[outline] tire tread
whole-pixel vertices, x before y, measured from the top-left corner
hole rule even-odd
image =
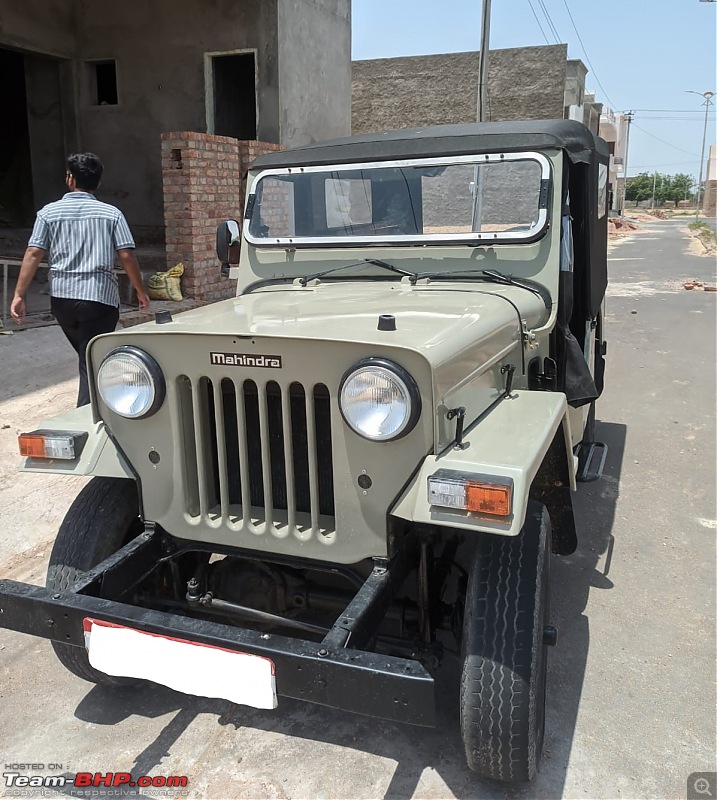
[[[463,669],[461,683],[461,725],[468,764],[474,770],[490,778],[510,782],[531,780],[537,770],[541,746],[542,728],[537,720],[542,663],[544,615],[543,603],[545,559],[549,558],[550,524],[545,506],[529,502],[524,528],[517,537],[489,536],[481,542],[469,580],[465,613],[463,643]]]

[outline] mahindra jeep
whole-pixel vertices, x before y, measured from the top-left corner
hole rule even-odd
[[[434,720],[434,676],[446,655],[457,654],[461,663],[459,719],[468,766],[502,782],[530,780],[539,766],[545,722],[547,648],[558,638],[549,616],[550,555],[573,553],[577,542],[571,495],[578,481],[599,479],[607,449],[594,438],[595,404],[603,385],[605,344],[601,309],[606,285],[606,196],[608,149],[586,127],[571,121],[533,121],[433,127],[348,138],[261,156],[248,173],[244,220],[223,222],[217,234],[218,261],[237,284],[236,297],[176,316],[161,311],[152,322],[97,337],[87,350],[92,402],[19,437],[23,470],[92,476],[62,522],[52,553],[45,588],[0,580],[0,626],[50,639],[60,662],[79,678],[109,686],[146,679],[188,693],[271,710],[284,696],[404,723],[430,727]]]

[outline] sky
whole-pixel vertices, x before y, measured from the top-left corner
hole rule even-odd
[[[687,173],[698,179],[705,115],[704,98],[689,92],[717,92],[717,3],[691,0],[491,0],[490,50],[567,42],[569,59],[581,59],[587,68],[586,90],[596,92],[596,99],[616,111],[635,111],[629,139],[628,176],[655,171],[665,174]],[[482,0],[352,0],[352,57],[356,60],[479,50]],[[712,142],[717,141],[715,104],[709,110],[704,165]]]

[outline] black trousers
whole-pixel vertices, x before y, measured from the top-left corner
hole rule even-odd
[[[78,354],[80,379],[77,403],[78,407],[88,404],[90,400],[87,374],[86,351],[89,341],[97,335],[114,331],[119,319],[119,308],[94,301],[51,297],[51,311],[72,346]]]

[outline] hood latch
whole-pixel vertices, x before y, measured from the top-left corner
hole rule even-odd
[[[448,410],[446,416],[448,420],[456,419],[456,428],[454,449],[462,450],[466,448],[467,445],[463,442],[464,423],[466,410],[463,406]]]

